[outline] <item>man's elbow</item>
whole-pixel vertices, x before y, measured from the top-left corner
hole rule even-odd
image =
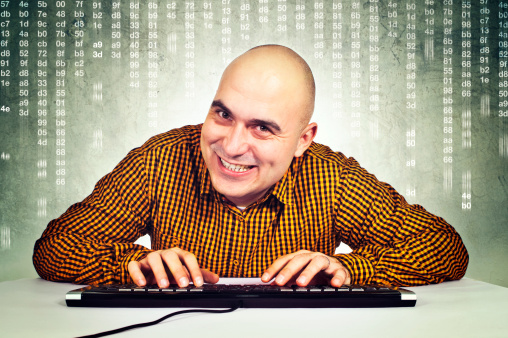
[[[38,275],[42,278],[51,281],[72,281],[72,279],[65,276],[60,272],[62,265],[54,256],[52,252],[54,248],[51,248],[51,241],[41,239],[37,240],[34,246],[34,250],[32,259],[34,267]]]
[[[449,249],[449,254],[447,258],[448,262],[448,271],[447,275],[446,280],[457,280],[463,278],[466,272],[468,266],[469,260],[469,256],[466,248],[459,234],[455,234],[452,238],[453,238],[452,244]]]

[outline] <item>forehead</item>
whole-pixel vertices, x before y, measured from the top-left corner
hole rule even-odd
[[[269,74],[264,74],[260,76],[253,76],[250,74],[242,77],[240,73],[223,77],[216,94],[214,100],[222,102],[237,118],[258,119],[269,119],[273,120],[281,126],[291,128],[298,119],[301,112],[301,105],[298,100],[303,96],[302,90],[294,82],[286,83],[276,76]]]

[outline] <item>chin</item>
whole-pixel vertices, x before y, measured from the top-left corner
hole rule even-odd
[[[232,183],[228,182],[226,183],[216,185],[220,188],[215,188],[218,192],[225,196],[229,199],[231,198],[234,199],[241,199],[250,193],[247,191],[245,191],[245,184],[237,183]],[[215,184],[214,187],[216,187]]]

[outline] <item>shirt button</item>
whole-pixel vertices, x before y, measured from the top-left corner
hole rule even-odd
[[[239,265],[239,261],[238,260],[234,260],[233,263],[236,267],[237,266]]]

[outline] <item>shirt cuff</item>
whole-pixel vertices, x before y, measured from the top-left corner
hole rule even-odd
[[[374,267],[370,261],[370,260],[362,256],[352,253],[344,254],[334,255],[342,264],[349,271],[351,280],[351,284],[368,284],[371,280],[374,275],[375,271]]]

